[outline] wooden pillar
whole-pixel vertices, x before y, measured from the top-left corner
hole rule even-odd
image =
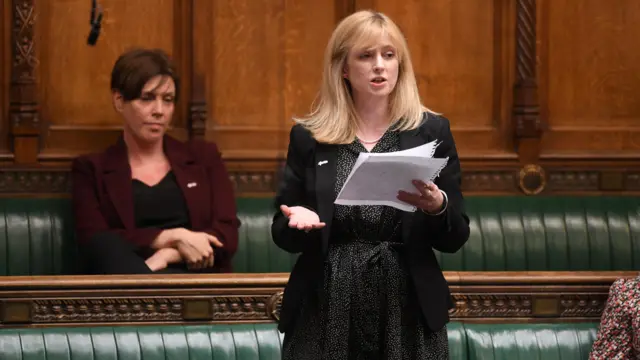
[[[40,131],[39,108],[37,98],[38,61],[35,49],[35,34],[34,27],[36,19],[35,0],[12,0],[12,58],[9,99],[9,115],[13,151],[16,164],[36,164],[39,150],[39,137]]]

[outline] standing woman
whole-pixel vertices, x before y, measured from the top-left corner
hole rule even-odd
[[[406,41],[398,27],[384,14],[362,10],[347,17],[336,27],[326,50],[322,85],[317,105],[311,114],[301,119],[292,127],[285,171],[276,199],[278,211],[273,220],[272,231],[274,242],[288,252],[301,254],[292,272],[284,294],[279,329],[285,333],[283,359],[448,359],[447,324],[449,310],[453,305],[447,284],[432,249],[452,253],[460,249],[469,237],[469,225],[460,188],[460,164],[448,120],[427,110],[421,103]],[[417,207],[417,212],[404,212],[388,206],[338,206],[334,201],[360,152],[390,152],[416,147],[434,140],[441,142],[433,157],[449,158],[448,163],[434,183],[424,183],[421,178],[414,181],[415,191],[398,191],[398,199]]]

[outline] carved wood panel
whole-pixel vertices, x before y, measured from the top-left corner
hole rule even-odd
[[[106,324],[160,324],[169,322],[187,324],[201,323],[270,322],[279,321],[284,286],[290,274],[274,274],[240,274],[200,275],[132,276],[124,277],[114,276],[38,277],[27,280],[16,277],[3,277],[0,282],[0,327],[82,325]],[[450,310],[451,320],[467,322],[549,322],[598,321],[605,306],[610,285],[618,278],[638,276],[631,272],[584,273],[552,272],[518,273],[471,273],[445,272],[445,277],[450,286],[455,307]]]
[[[8,110],[9,96],[9,85],[11,77],[12,51],[12,9],[10,0],[2,0],[0,3],[0,92],[0,163],[11,159],[12,155],[9,146],[9,131],[8,122],[9,114]]]

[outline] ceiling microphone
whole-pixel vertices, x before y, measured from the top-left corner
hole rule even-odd
[[[91,28],[88,37],[87,41],[88,45],[94,46],[98,39],[100,33],[102,17],[103,17],[103,11],[101,5],[97,4],[97,0],[92,0],[92,5],[90,17],[90,24]]]

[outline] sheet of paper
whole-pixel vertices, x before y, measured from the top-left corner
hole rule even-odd
[[[392,153],[361,153],[334,203],[341,205],[385,205],[394,207],[404,211],[416,211],[415,207],[397,200],[397,194],[400,189],[410,192],[417,192],[412,183],[412,179],[420,179],[426,182],[433,180],[447,164],[448,158],[441,159],[432,157],[437,144],[433,142],[416,148]]]

